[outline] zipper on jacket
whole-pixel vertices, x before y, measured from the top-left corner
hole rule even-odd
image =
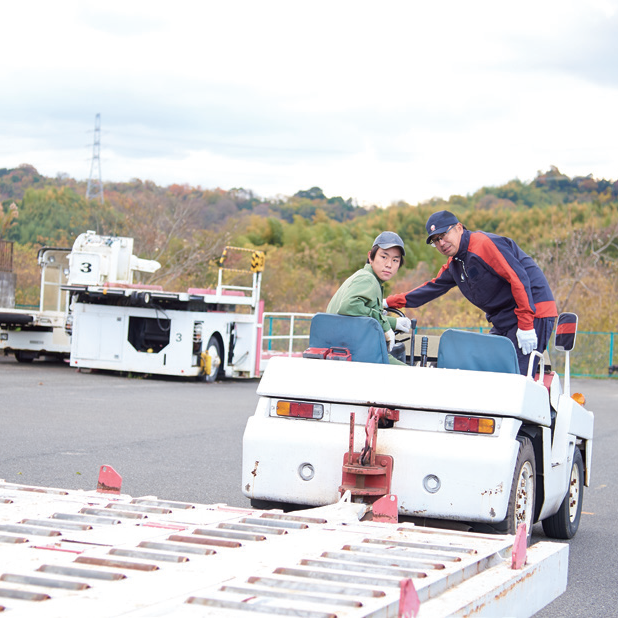
[[[460,262],[462,266],[463,272],[461,275],[461,280],[464,282],[465,278],[469,278],[464,261],[459,258],[455,257],[451,259],[458,261],[456,262]]]

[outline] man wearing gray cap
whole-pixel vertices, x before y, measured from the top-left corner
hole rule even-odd
[[[426,224],[427,242],[449,259],[434,278],[404,294],[396,294],[386,298],[386,304],[392,308],[418,307],[444,294],[456,285],[465,297],[476,306],[485,312],[487,320],[492,324],[491,333],[507,337],[513,342],[518,358],[520,371],[523,375],[527,374],[530,355],[533,350],[544,351],[549,341],[557,313],[556,305],[546,277],[533,259],[520,249],[512,239],[480,231],[471,232],[449,211],[444,210],[432,214]]]
[[[409,332],[411,327],[410,319],[406,317],[383,316],[383,283],[391,279],[398,271],[404,260],[405,252],[403,241],[395,232],[385,231],[377,236],[368,255],[367,262],[364,267],[353,274],[342,284],[328,304],[327,312],[336,314],[352,316],[367,316],[372,317],[378,321],[384,330],[388,351],[391,352],[395,343],[394,329],[403,332]],[[399,361],[389,354],[389,363],[394,364],[404,364]]]

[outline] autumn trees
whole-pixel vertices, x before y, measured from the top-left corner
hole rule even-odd
[[[4,236],[16,243],[19,267],[36,273],[36,249],[45,244],[70,246],[78,234],[91,228],[103,234],[133,236],[139,257],[158,260],[163,267],[146,282],[156,282],[171,290],[211,286],[216,282],[217,260],[226,244],[265,250],[266,260],[262,289],[268,311],[322,311],[342,280],[362,266],[374,238],[384,229],[396,230],[406,242],[406,263],[389,292],[409,289],[435,275],[444,261],[440,254],[425,243],[425,221],[434,210],[449,209],[470,229],[481,229],[514,238],[545,270],[561,310],[573,310],[580,314],[581,329],[616,330],[618,202],[618,183],[589,177],[569,178],[553,167],[528,183],[517,179],[498,187],[484,187],[471,195],[437,199],[415,206],[400,202],[387,208],[360,208],[350,199],[327,197],[318,186],[302,190],[290,197],[260,198],[248,189],[205,189],[178,184],[165,187],[137,179],[124,183],[105,183],[105,204],[85,201],[85,184],[63,176],[52,179],[43,177],[31,166],[25,165],[13,170],[0,170],[0,224]],[[454,291],[414,312],[423,326],[486,326],[484,316]]]

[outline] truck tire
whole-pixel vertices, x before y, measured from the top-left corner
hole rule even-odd
[[[576,447],[574,452],[568,492],[556,513],[542,521],[543,529],[547,537],[558,539],[570,539],[574,537],[578,529],[581,515],[583,499],[583,483],[584,473],[582,456],[580,450]]]
[[[529,545],[532,532],[532,526],[534,522],[534,514],[536,490],[536,469],[534,451],[530,439],[523,437],[518,437],[520,445],[515,467],[507,511],[507,515],[504,521],[497,529],[507,534],[515,534],[520,523],[525,523]]]
[[[35,357],[35,353],[33,352],[18,350],[17,349],[14,353],[17,362],[22,363],[32,363]]]
[[[211,357],[211,367],[209,373],[204,373],[199,376],[202,381],[209,383],[215,382],[219,377],[222,364],[222,354],[220,342],[217,337],[213,335],[209,340],[208,344],[205,350]]]

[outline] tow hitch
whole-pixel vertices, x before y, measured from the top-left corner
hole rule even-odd
[[[342,470],[342,483],[339,488],[341,496],[349,491],[352,498],[357,497],[362,501],[372,505],[373,519],[377,521],[397,521],[397,497],[390,494],[393,464],[393,456],[377,454],[377,436],[379,421],[383,419],[395,421],[399,421],[399,411],[385,408],[370,407],[365,429],[366,438],[364,446],[359,453],[354,451],[355,412],[350,414],[349,449],[344,455]]]

